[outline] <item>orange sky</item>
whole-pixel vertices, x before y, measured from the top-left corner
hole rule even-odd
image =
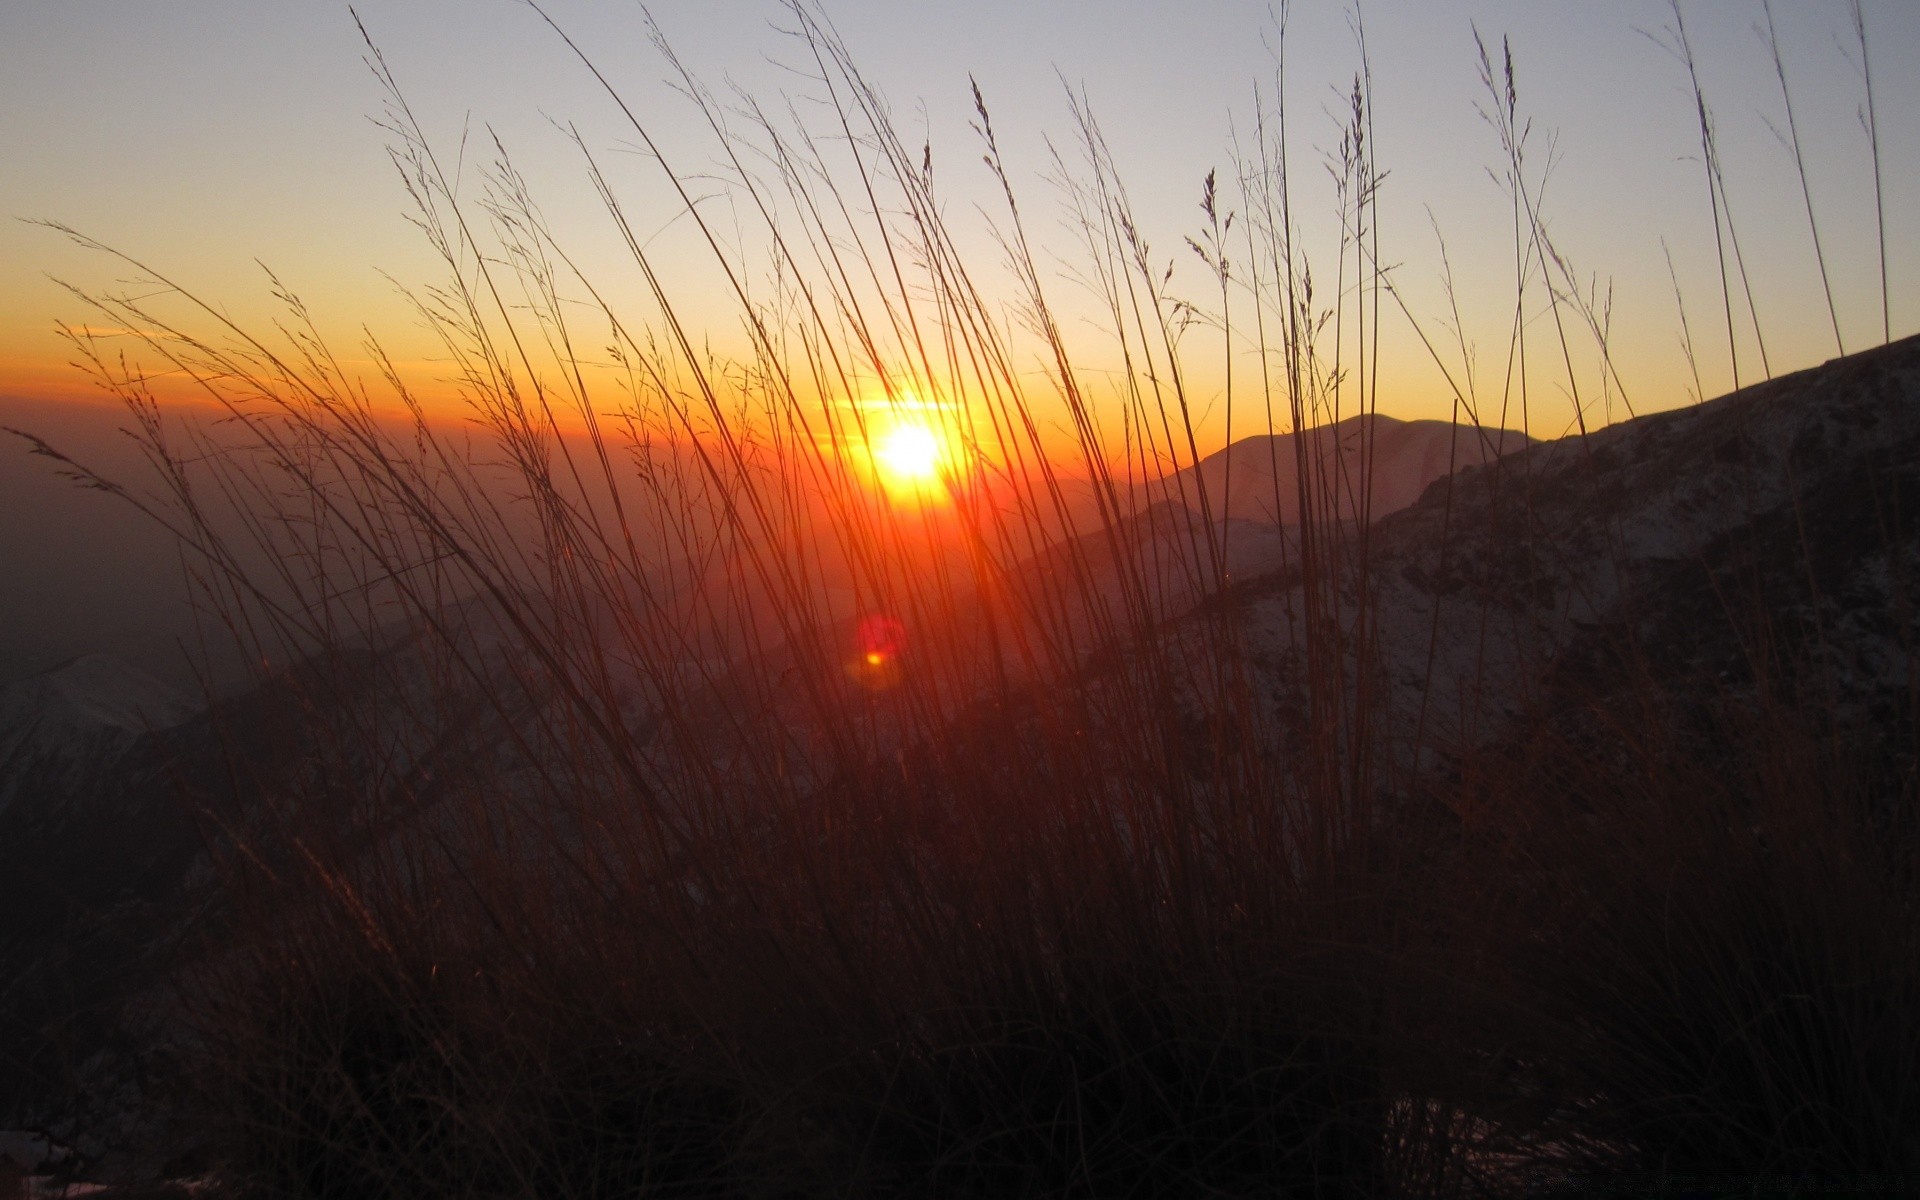
[[[371,329],[419,390],[452,413],[451,367],[387,277],[417,288],[438,278],[385,149],[380,96],[345,8],[195,0],[162,6],[16,6],[0,19],[0,103],[19,117],[0,132],[0,212],[67,222],[151,264],[248,329],[269,329],[277,314],[261,262],[302,296],[349,373],[380,387],[361,342]],[[1586,6],[1381,0],[1363,7],[1372,64],[1382,252],[1419,328],[1385,302],[1379,404],[1402,417],[1447,415],[1451,397],[1419,334],[1461,373],[1434,228],[1445,234],[1459,312],[1485,406],[1500,397],[1513,319],[1512,214],[1493,180],[1500,149],[1484,118],[1471,32],[1512,36],[1536,165],[1554,158],[1543,214],[1584,288],[1610,290],[1613,367],[1642,411],[1685,402],[1691,388],[1666,255],[1671,254],[1710,395],[1731,382],[1712,231],[1685,73],[1654,38],[1673,18],[1660,2]],[[1183,241],[1201,231],[1200,180],[1251,142],[1256,83],[1273,97],[1272,25],[1264,4],[1215,2],[1197,7],[1067,0],[1045,5],[906,6],[863,0],[829,7],[856,60],[889,98],[904,140],[930,145],[947,217],[980,283],[1010,292],[984,216],[1002,209],[971,129],[970,74],[985,91],[1050,291],[1092,391],[1121,364],[1074,274],[1085,270],[1050,183],[1049,137],[1075,168],[1062,78],[1085,92],[1105,130],[1145,234],[1174,294],[1214,306],[1212,279]],[[571,121],[606,167],[690,327],[724,353],[746,344],[711,258],[610,104],[551,32],[520,4],[372,1],[357,7],[442,154],[457,155],[465,126],[470,196],[496,133],[533,184],[559,239],[605,271],[601,285],[622,311],[652,310],[556,121]],[[1754,29],[1759,4],[1686,6],[1721,139],[1729,190],[1774,371],[1830,358],[1835,349],[1793,164],[1767,124],[1785,125],[1776,78]],[[1850,349],[1878,340],[1881,323],[1872,199],[1847,3],[1779,5],[1781,36],[1842,325]],[[90,394],[54,324],[104,321],[47,276],[101,292],[136,286],[134,271],[39,227],[9,221],[0,232],[0,394],[45,398]],[[1288,92],[1300,230],[1325,301],[1334,288],[1335,203],[1326,168],[1357,57],[1347,8],[1298,2],[1288,25]],[[1901,67],[1920,56],[1920,9],[1889,0],[1865,5],[1881,131],[1895,336],[1920,323],[1912,217],[1919,209],[1920,79]],[[654,5],[665,34],[716,89],[732,79],[772,106],[786,92],[812,115],[794,44],[769,27],[780,9],[687,3]],[[689,175],[719,169],[630,10],[557,2],[553,13],[591,51]],[[1558,435],[1573,420],[1544,302],[1528,311],[1539,435]],[[1224,358],[1191,331],[1190,399],[1207,451],[1226,439]],[[1236,350],[1235,436],[1257,430],[1250,350]],[[1598,354],[1577,342],[1573,377],[1603,420]],[[722,229],[750,227],[750,212],[718,215]],[[1749,332],[1743,376],[1758,374]]]

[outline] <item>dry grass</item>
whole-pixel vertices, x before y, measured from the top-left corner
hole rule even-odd
[[[1539,1149],[1560,1152],[1570,1178],[1593,1184],[1616,1178],[1768,1195],[1903,1186],[1920,1172],[1920,1143],[1913,1139],[1920,1043],[1909,1017],[1920,980],[1911,784],[1876,774],[1873,742],[1811,727],[1804,713],[1729,703],[1707,718],[1690,698],[1647,691],[1595,715],[1587,737],[1544,734],[1485,776],[1502,820],[1490,837],[1482,870],[1511,896],[1496,950],[1510,1041],[1500,1048],[1538,1122]]]
[[[199,315],[178,321],[137,295],[93,298],[224,410],[220,427],[175,424],[122,363],[91,361],[130,405],[163,487],[139,503],[183,538],[225,629],[267,662],[284,712],[231,713],[233,795],[208,804],[222,917],[181,986],[207,1070],[197,1077],[236,1192],[296,1196],[1486,1194],[1537,1178],[1726,1178],[1758,1170],[1798,1186],[1916,1171],[1914,873],[1862,824],[1887,793],[1776,711],[1714,733],[1740,772],[1705,772],[1655,711],[1616,718],[1632,753],[1609,764],[1547,739],[1482,769],[1499,836],[1418,821],[1386,800],[1414,790],[1379,754],[1370,689],[1367,526],[1329,520],[1354,484],[1303,453],[1291,571],[1304,581],[1306,709],[1284,756],[1230,602],[1173,625],[1168,573],[1214,592],[1225,582],[1220,528],[1202,520],[1175,545],[1126,533],[1165,491],[1160,480],[1199,457],[1181,328],[1197,309],[1165,290],[1092,115],[1078,113],[1084,168],[1069,183],[1111,354],[1126,362],[1113,434],[1060,329],[982,98],[975,99],[1024,330],[1011,330],[942,222],[930,175],[830,32],[797,4],[798,43],[829,103],[822,129],[723,106],[685,76],[755,234],[730,240],[662,161],[736,297],[752,347],[744,362],[714,361],[583,143],[580,153],[651,297],[650,313],[618,312],[553,237],[502,149],[477,200],[448,174],[377,54],[398,162],[446,276],[419,294],[479,424],[473,440],[434,424],[395,371],[383,386],[412,416],[395,422],[329,353],[290,294],[284,337],[254,336],[154,275]],[[1404,305],[1381,265],[1368,77],[1363,65],[1336,156],[1341,237],[1329,306],[1296,243],[1282,109],[1237,172],[1239,213],[1209,176],[1197,250],[1220,288],[1207,318],[1257,352],[1258,377],[1230,377],[1228,403],[1298,428],[1373,410],[1381,299]],[[1511,74],[1482,54],[1516,218],[1513,414],[1525,423],[1527,314],[1545,305],[1571,385],[1573,343],[1606,333],[1547,234]],[[890,498],[861,474],[866,423],[931,403],[971,454],[936,507]]]

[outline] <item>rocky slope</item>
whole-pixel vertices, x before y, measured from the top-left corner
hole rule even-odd
[[[1586,703],[1644,680],[1751,694],[1763,679],[1774,696],[1804,701],[1890,745],[1911,744],[1917,649],[1913,606],[1920,591],[1920,338],[1911,338],[1688,408],[1638,418],[1577,438],[1542,444],[1433,484],[1417,503],[1378,522],[1363,557],[1344,564],[1331,610],[1354,671],[1370,671],[1381,721],[1395,732],[1392,758],[1402,768],[1456,756],[1504,737],[1521,714]],[[1281,713],[1299,708],[1303,693],[1308,588],[1297,572],[1245,585],[1242,615]]]

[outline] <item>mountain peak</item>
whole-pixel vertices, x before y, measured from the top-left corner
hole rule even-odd
[[[1302,462],[1314,464],[1309,475],[1319,490],[1308,499],[1316,519],[1353,519],[1363,513],[1373,520],[1414,503],[1432,483],[1457,471],[1528,447],[1534,442],[1521,432],[1426,419],[1403,420],[1383,414],[1363,413],[1296,432],[1260,434],[1242,438],[1174,477],[1174,494],[1182,494],[1196,479],[1210,501],[1216,518],[1233,517],[1281,525],[1300,523],[1299,469]]]
[[[146,734],[180,725],[200,710],[201,706],[170,686],[112,655],[89,653],[47,671],[0,686],[0,813],[22,797],[75,794],[118,762]]]
[[[39,674],[0,687],[0,731],[27,719],[71,721],[136,734],[169,728],[188,719],[202,707],[175,688],[111,654],[95,653],[79,656]]]

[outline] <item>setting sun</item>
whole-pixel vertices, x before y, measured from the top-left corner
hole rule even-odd
[[[950,454],[942,436],[927,424],[914,422],[897,424],[886,431],[873,443],[872,457],[881,481],[891,490],[903,492],[924,491],[939,483],[943,469],[950,465]]]

